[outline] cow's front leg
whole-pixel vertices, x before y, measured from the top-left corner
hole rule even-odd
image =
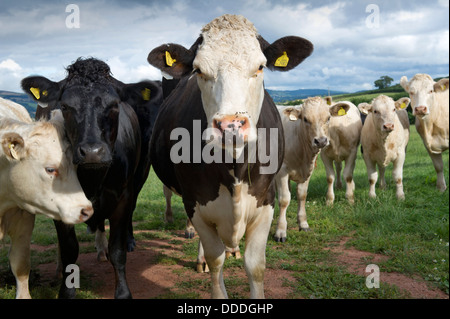
[[[357,153],[357,149],[356,147],[345,161],[344,176],[344,178],[346,182],[346,198],[350,204],[354,204],[354,197],[355,185],[353,177],[353,173],[355,168]]]
[[[326,170],[327,181],[328,187],[326,198],[326,204],[331,206],[334,202],[335,198],[334,189],[335,175],[335,171],[333,165],[333,160],[332,160],[325,155],[321,153],[321,158]],[[340,180],[340,175],[338,175],[338,176]]]
[[[58,261],[59,265],[60,271],[62,271],[62,282],[59,293],[59,299],[71,299],[75,298],[76,292],[76,288],[72,287],[68,288],[66,284],[66,280],[69,273],[66,273],[65,268],[69,265],[75,264],[77,260],[79,252],[79,246],[78,241],[76,235],[74,226],[67,225],[60,221],[54,221],[55,227],[57,232],[59,253],[60,260]]]
[[[442,156],[442,154],[434,154],[430,152],[429,153],[430,157],[432,160],[437,176],[437,180],[436,185],[437,189],[441,192],[444,192],[447,188],[445,179],[444,174],[444,166]]]
[[[309,178],[303,183],[298,183],[297,186],[297,198],[299,202],[297,215],[297,219],[299,226],[299,230],[302,231],[310,231],[309,225],[307,221],[306,210],[306,201],[309,182],[310,178]]]
[[[11,244],[9,252],[9,260],[12,272],[16,280],[16,299],[32,299],[29,290],[30,256],[30,248],[32,232],[34,227],[35,220],[35,216],[23,210],[18,210],[9,222],[9,226],[8,233],[11,239]]]
[[[279,209],[279,215],[276,233],[275,232],[274,239],[278,242],[285,242],[287,239],[287,225],[286,212],[290,202],[291,198],[290,190],[289,188],[290,184],[289,175],[287,174],[283,174],[279,173],[276,178],[276,185],[278,193]]]
[[[402,152],[394,162],[394,166],[392,174],[393,176],[394,181],[396,184],[396,195],[398,200],[404,200],[405,196],[403,188],[403,167],[405,159],[405,154],[403,153]]]

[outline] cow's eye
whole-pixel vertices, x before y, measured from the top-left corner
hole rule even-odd
[[[55,176],[55,177],[59,175],[58,170],[56,168],[52,167],[46,167],[45,170],[47,174],[51,176]]]
[[[304,116],[303,121],[308,124],[309,122],[307,118],[305,117]]]
[[[379,112],[376,110],[373,111],[374,114],[378,114]]]
[[[195,68],[193,71],[194,74],[202,75],[202,71],[198,68]]]

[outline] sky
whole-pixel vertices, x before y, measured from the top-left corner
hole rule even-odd
[[[44,1],[26,0],[0,0],[0,90],[21,92],[20,79],[30,75],[42,75],[54,81],[61,81],[66,75],[65,69],[79,57],[95,57],[108,63],[114,76],[123,82],[132,83],[146,79],[161,80],[161,73],[147,63],[148,53],[154,48],[165,43],[177,43],[189,48],[200,34],[202,27],[215,18],[224,14],[240,14],[253,22],[261,35],[271,43],[284,36],[293,35],[305,38],[312,42],[315,48],[313,54],[295,69],[289,72],[265,72],[265,88],[281,90],[312,89],[324,89],[352,92],[374,89],[374,82],[382,76],[389,75],[397,84],[403,75],[411,77],[418,73],[428,73],[434,78],[449,75],[449,0],[343,0],[339,1],[311,0],[136,0],[121,1],[117,0],[48,0]]]

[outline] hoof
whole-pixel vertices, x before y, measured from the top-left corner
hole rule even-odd
[[[130,239],[132,240],[128,240],[127,245],[127,251],[129,252],[133,252],[136,246],[136,242],[134,238]]]
[[[285,243],[287,241],[287,237],[280,237],[274,236],[274,240],[277,242]]]
[[[204,263],[197,263],[197,272],[200,273],[208,273],[209,271],[209,270],[208,266],[206,262],[202,262]]]
[[[193,239],[195,236],[195,232],[190,231],[186,230],[185,233],[185,238],[189,239]]]
[[[104,251],[100,251],[99,253],[98,251],[97,260],[100,262],[107,262],[108,260],[108,254]]]
[[[309,227],[305,228],[300,227],[299,230],[300,231],[307,232],[311,232],[311,229]]]
[[[234,256],[237,259],[241,259],[242,257],[240,251],[226,251],[226,259],[228,259]]]

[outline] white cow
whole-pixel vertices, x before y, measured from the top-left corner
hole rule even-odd
[[[396,195],[399,200],[403,200],[405,197],[403,189],[403,167],[406,155],[406,149],[409,141],[410,131],[409,119],[406,110],[410,102],[410,98],[403,98],[395,102],[392,98],[382,95],[373,100],[371,104],[365,103],[360,104],[358,107],[362,113],[368,114],[361,133],[361,142],[363,150],[363,157],[366,165],[370,185],[369,192],[369,198],[376,198],[375,186],[378,179],[378,174],[376,166],[378,166],[380,177],[380,188],[386,188],[385,173],[386,168],[392,161],[394,167],[392,172],[393,178],[396,184]]]
[[[323,149],[320,154],[326,170],[328,186],[327,197],[327,205],[333,204],[335,198],[333,186],[336,179],[336,188],[342,188],[341,173],[342,165],[342,161],[346,162],[344,167],[343,176],[346,183],[346,197],[349,203],[354,203],[354,196],[355,184],[353,178],[353,174],[355,166],[362,127],[362,123],[360,113],[357,107],[352,102],[343,101],[336,104],[348,103],[349,107],[346,116],[333,116],[330,121],[328,130],[329,134],[329,145]],[[336,174],[333,166],[333,162],[336,168]],[[331,99],[328,104],[332,104]]]
[[[319,97],[309,98],[300,106],[294,107],[279,107],[279,111],[283,124],[285,139],[285,152],[284,161],[282,166],[276,177],[280,211],[277,228],[275,236],[275,240],[283,242],[287,239],[287,230],[286,211],[291,199],[290,190],[290,180],[297,182],[297,198],[299,202],[297,217],[300,230],[309,231],[310,229],[306,217],[306,211],[305,206],[309,181],[314,169],[317,157],[322,149],[329,145],[329,134],[328,129],[332,116],[345,116],[350,108],[349,103],[338,103],[330,107],[324,99]]]
[[[30,268],[30,246],[31,236],[34,225],[35,214],[42,214],[54,219],[70,224],[82,223],[92,216],[93,210],[91,202],[86,198],[76,175],[75,168],[71,161],[71,155],[67,153],[69,146],[64,134],[62,114],[58,113],[48,122],[33,122],[25,109],[21,105],[0,98],[0,240],[7,234],[11,239],[11,245],[9,255],[10,264],[17,283],[17,289],[16,298],[24,299],[31,298],[28,287],[28,280]]]
[[[449,148],[449,78],[443,79],[436,83],[428,74],[417,74],[409,82],[406,76],[402,77],[400,83],[403,88],[409,93],[411,100],[411,105],[413,109],[413,113],[416,117],[416,128],[423,141],[424,145],[430,156],[437,174],[437,188],[442,192],[446,190],[446,184],[444,176],[444,166],[441,154]]]

